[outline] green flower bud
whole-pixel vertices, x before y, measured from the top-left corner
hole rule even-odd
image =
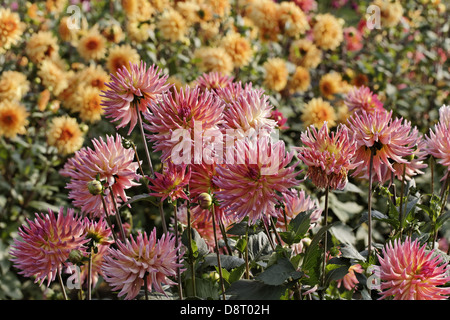
[[[198,202],[199,206],[203,209],[207,209],[211,206],[212,202],[212,198],[210,194],[208,193],[201,193],[198,198]]]
[[[128,149],[132,147],[133,143],[129,140],[125,138],[123,138],[122,142],[122,146],[126,149]]]
[[[76,265],[82,261],[84,257],[81,251],[79,250],[71,250],[69,254],[69,261]]]
[[[100,181],[96,180],[93,180],[88,183],[88,188],[89,192],[93,195],[98,195],[102,193],[103,191],[103,187]]]

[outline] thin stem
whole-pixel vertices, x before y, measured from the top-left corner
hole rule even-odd
[[[434,193],[434,159],[431,155],[430,158],[430,166],[429,164],[431,171],[431,194],[433,197]]]
[[[220,219],[219,221],[219,225],[223,239],[224,239],[228,254],[231,256],[233,255],[231,247],[229,246],[228,239],[225,228],[222,221]]]
[[[92,248],[91,246],[89,254],[88,267],[87,283],[88,291],[87,300],[91,300],[91,286],[92,278],[91,280],[92,274]]]
[[[148,273],[146,272],[144,276],[144,288],[145,300],[149,300],[148,293],[148,281],[147,276],[148,278]]]
[[[160,215],[163,231],[165,233],[169,232],[168,231],[165,219],[165,216],[163,208],[163,201],[160,201],[159,206]]]
[[[399,215],[399,219],[400,227],[399,225],[400,231],[400,236],[402,235],[403,227],[403,204],[404,190],[405,182],[406,168],[406,164],[403,164],[402,182],[401,189],[400,202]]]
[[[119,226],[120,233],[122,238],[122,241],[125,241],[126,237],[120,215],[116,201],[114,195],[111,185],[109,187],[111,198],[112,199],[116,214],[115,213],[115,218]]]
[[[65,300],[69,300],[68,299],[65,289],[61,274],[61,268],[59,268],[57,273],[59,282],[62,290],[63,295]]]
[[[174,212],[174,231],[176,242],[177,248],[179,239],[178,234],[178,224],[177,211],[177,207],[176,203],[173,204]],[[178,287],[179,297],[181,301],[183,298],[182,286],[181,279],[181,272],[180,267],[177,267],[177,275]],[[177,263],[180,264],[180,253],[179,248],[177,250]]]
[[[196,288],[195,271],[193,257],[192,243],[191,218],[191,214],[189,204],[188,202],[187,209],[187,221],[188,241],[189,259],[191,271],[192,287],[193,295],[195,298],[196,294]]]
[[[373,167],[373,162],[374,152],[376,151],[371,150],[369,166],[369,182],[368,203],[368,258],[369,260],[371,254],[372,240],[372,216],[371,212],[372,200],[372,189],[373,179],[372,175]]]
[[[250,275],[249,260],[249,250],[248,246],[249,238],[249,224],[250,222],[248,220],[246,228],[245,240],[246,238],[245,255],[245,259],[246,275],[246,279],[250,279]]]
[[[215,249],[217,257],[218,266],[220,282],[221,284],[222,294],[223,300],[226,300],[224,282],[222,273],[221,262],[218,244],[216,232],[215,210],[215,206],[213,203],[212,208],[212,220],[214,237],[215,245]]]
[[[145,149],[146,156],[148,161],[148,163],[151,173],[151,178],[154,178],[154,172],[152,163],[149,150],[148,147],[144,132],[142,119],[140,111],[137,105],[136,106],[136,110],[138,118],[138,121],[142,138]]]
[[[323,245],[324,249],[323,261],[322,270],[322,285],[324,285],[325,281],[326,264],[327,258],[327,233],[329,232],[325,232],[324,235]],[[325,192],[325,199],[324,218],[324,226],[326,227],[328,223],[328,213],[329,193],[329,186],[327,186]]]
[[[276,246],[275,245],[273,242],[273,240],[268,228],[267,225],[266,221],[263,221],[263,225],[268,238],[268,239],[273,251],[275,251]]]
[[[108,225],[111,230],[111,232],[113,236],[115,242],[117,243],[117,237],[112,225],[109,213],[108,212],[106,202],[103,196],[101,196],[102,201],[103,205],[103,206],[107,220]]]

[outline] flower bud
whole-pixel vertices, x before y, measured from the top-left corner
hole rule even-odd
[[[84,257],[82,252],[79,250],[71,250],[69,254],[69,261],[76,265],[77,264],[81,262],[83,258]]]
[[[88,188],[89,192],[93,195],[98,195],[102,193],[103,191],[103,187],[100,181],[96,180],[93,180],[88,183]]]
[[[122,146],[126,149],[130,149],[132,146],[132,142],[129,140],[125,138],[123,138],[122,142]]]
[[[212,202],[212,198],[210,194],[208,193],[201,193],[198,197],[198,202],[199,206],[203,209],[207,209],[211,206]]]

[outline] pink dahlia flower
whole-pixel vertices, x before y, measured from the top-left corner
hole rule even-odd
[[[279,215],[275,226],[283,231],[289,223],[293,219],[299,214],[306,211],[313,210],[310,217],[310,224],[313,225],[319,221],[321,217],[322,211],[317,200],[312,200],[310,196],[306,195],[305,191],[301,190],[302,191],[291,189],[283,195],[282,203],[284,204],[284,208],[279,208]]]
[[[146,131],[150,133],[146,135],[149,141],[153,143],[153,148],[155,152],[162,152],[161,160],[164,162],[171,160],[177,164],[183,163],[187,164],[196,163],[201,163],[204,148],[208,148],[212,143],[206,142],[205,136],[212,135],[219,130],[219,126],[222,121],[223,113],[223,105],[216,95],[210,91],[202,91],[199,87],[191,88],[187,86],[177,91],[172,95],[165,95],[160,103],[149,106],[150,111],[144,115],[149,124],[144,124]]]
[[[206,91],[204,90],[214,91],[228,86],[233,83],[234,77],[227,75],[222,74],[219,72],[210,72],[208,73],[204,73],[194,80],[194,86],[198,86],[201,90]]]
[[[355,162],[363,162],[363,164],[356,167],[356,169],[353,173],[354,176],[368,177],[368,170],[370,162],[371,153],[373,153],[373,175],[378,181],[382,182],[385,175],[385,170],[395,171],[392,163],[405,164],[411,163],[408,159],[414,152],[418,144],[418,132],[416,128],[412,128],[410,122],[399,118],[392,119],[392,111],[388,112],[379,112],[369,113],[364,111],[352,115],[348,120],[348,124],[351,134],[357,143],[357,150],[355,156]],[[382,168],[385,166],[389,169]]]
[[[154,192],[149,194],[157,197],[161,197],[161,202],[168,198],[172,201],[174,201],[177,199],[184,199],[189,200],[183,189],[189,184],[191,173],[190,167],[184,164],[182,165],[175,165],[170,161],[164,164],[163,173],[155,172],[155,178],[149,180],[150,182],[149,188]]]
[[[342,284],[346,290],[353,290],[355,287],[359,282],[356,276],[355,272],[358,273],[362,273],[365,271],[364,270],[360,264],[354,264],[349,267],[348,272],[343,278],[338,280],[337,283],[337,287],[340,288]]]
[[[269,97],[264,94],[262,90],[254,89],[248,87],[242,91],[241,94],[233,101],[227,104],[225,109],[223,129],[228,129],[239,130],[241,135],[252,129],[258,132],[262,130],[270,132],[277,126],[277,122],[271,118],[273,106],[269,102]]]
[[[450,171],[450,152],[449,154],[450,146],[450,106],[443,105],[439,110],[439,122],[434,126],[434,131],[430,128],[429,135],[425,137],[426,143],[426,149],[434,158],[438,159],[437,162],[443,166],[447,167],[447,172]]]
[[[346,45],[347,50],[350,51],[358,51],[362,49],[363,47],[363,37],[361,32],[354,27],[352,26],[344,29],[344,38]]]
[[[221,206],[236,215],[237,220],[241,220],[248,216],[250,223],[254,223],[259,219],[265,216],[278,216],[275,206],[282,198],[277,192],[283,193],[298,184],[296,177],[299,173],[295,171],[296,165],[288,166],[293,158],[293,153],[286,153],[284,141],[271,142],[269,136],[261,136],[254,143],[247,139],[238,140],[235,146],[234,159],[228,158],[225,165],[216,167],[217,176],[212,179],[219,190],[215,194]]]
[[[298,157],[308,168],[306,176],[310,178],[317,188],[343,189],[346,185],[348,180],[348,172],[357,167],[360,163],[353,162],[357,148],[356,140],[350,135],[347,127],[343,125],[338,125],[336,132],[328,133],[327,123],[325,122],[319,131],[313,126],[308,127],[306,132],[301,133],[301,141],[305,146],[294,148],[298,153]]]
[[[47,214],[35,214],[35,220],[27,219],[26,221],[28,225],[22,225],[19,229],[18,233],[20,238],[15,239],[13,244],[10,250],[11,260],[16,268],[20,269],[19,273],[27,277],[31,277],[35,276],[35,282],[39,282],[40,286],[47,278],[48,286],[54,280],[58,272],[61,272],[72,250],[85,251],[84,244],[88,241],[85,237],[85,233],[83,224],[79,217],[75,215],[73,209],[67,209],[66,215],[62,206],[56,216],[53,211],[49,209]]]
[[[420,136],[417,141],[417,145],[408,158],[408,163],[392,163],[393,172],[387,166],[383,166],[382,169],[384,172],[384,176],[382,180],[382,183],[389,181],[390,185],[395,177],[401,181],[403,180],[403,172],[405,175],[405,181],[409,181],[416,175],[425,173],[422,170],[428,166],[425,161],[426,157],[428,156],[428,152],[426,149],[426,143],[424,139]]]
[[[159,292],[165,294],[162,285],[172,285],[177,284],[169,278],[177,276],[177,268],[184,266],[177,262],[177,254],[178,248],[175,237],[171,234],[163,234],[161,238],[157,240],[155,227],[150,234],[139,232],[136,237],[136,241],[132,235],[131,240],[119,241],[117,243],[118,248],[109,248],[109,255],[105,256],[105,260],[102,269],[105,281],[112,287],[112,290],[120,290],[118,297],[125,296],[126,301],[135,298],[144,284],[144,278],[146,278],[148,291],[154,289]]]
[[[413,241],[408,237],[403,243],[398,239],[387,244],[382,250],[382,256],[378,255],[380,263],[381,299],[385,299],[392,296],[394,300],[439,300],[448,299],[450,294],[450,287],[443,287],[450,279],[448,264],[437,254],[431,251],[426,253],[426,245],[421,246],[418,240]]]
[[[358,87],[353,87],[350,92],[346,96],[344,102],[347,106],[349,112],[359,112],[363,110],[368,113],[372,113],[376,111],[380,112],[385,110],[383,106],[383,103],[379,100],[377,95],[372,92],[369,87],[363,86]]]
[[[73,204],[78,207],[85,213],[99,217],[104,214],[103,202],[102,198],[103,196],[107,206],[107,210],[109,214],[115,214],[115,210],[113,202],[110,195],[110,186],[117,203],[126,202],[128,198],[125,191],[133,186],[140,185],[133,180],[139,180],[140,176],[135,172],[138,168],[138,163],[133,161],[135,155],[133,149],[125,149],[122,144],[122,137],[116,134],[116,137],[110,136],[106,136],[106,141],[94,139],[92,141],[94,149],[86,147],[81,149],[75,153],[74,157],[70,158],[60,173],[64,176],[72,178],[65,188],[69,189],[69,198],[73,200]],[[103,195],[101,193],[96,195],[91,193],[88,187],[90,182],[99,179],[104,186]]]
[[[109,89],[102,92],[102,97],[105,98],[102,102],[105,112],[105,116],[113,121],[120,121],[116,128],[121,128],[130,125],[128,135],[131,133],[138,120],[137,111],[145,113],[150,105],[157,103],[165,92],[172,86],[166,83],[168,75],[159,76],[161,72],[156,65],[152,65],[149,69],[142,60],[140,64],[136,64],[130,63],[130,70],[124,66],[118,70],[116,75],[111,75],[111,81],[105,84]]]

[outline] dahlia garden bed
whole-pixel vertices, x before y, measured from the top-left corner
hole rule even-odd
[[[194,300],[449,300],[450,293],[449,240],[450,134],[449,4],[439,0],[394,1],[312,0],[133,0],[111,1],[81,0],[5,1],[0,10],[0,300],[191,300],[179,314],[198,314],[206,310],[194,308]],[[230,314],[240,311],[230,305]]]

